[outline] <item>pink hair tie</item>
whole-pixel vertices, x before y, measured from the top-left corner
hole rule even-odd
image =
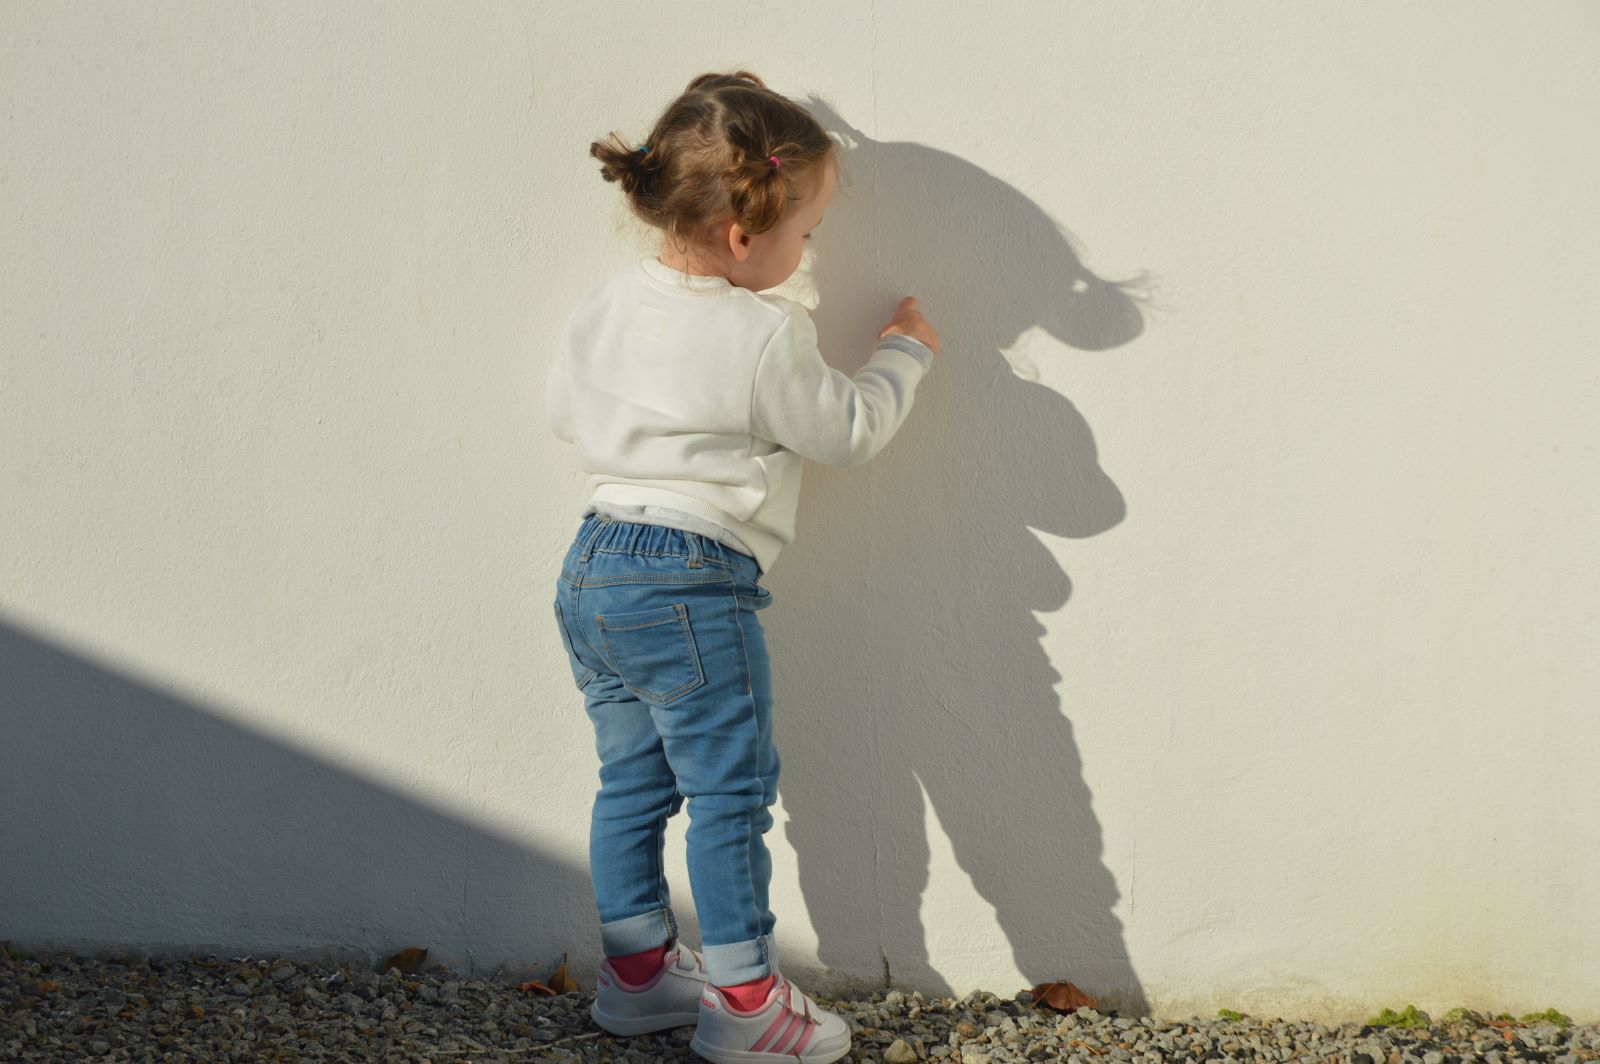
[[[769,155],[769,159],[774,162],[774,167],[777,168],[781,165],[779,160],[776,155]]]

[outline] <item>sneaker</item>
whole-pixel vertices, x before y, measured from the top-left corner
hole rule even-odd
[[[780,1060],[793,1060],[806,1064],[828,1064],[846,1055],[852,1041],[849,1027],[842,1017],[822,1009],[780,972],[762,1007],[754,1013],[736,1013],[720,989],[708,983],[700,998],[698,1027],[689,1047],[712,1064],[755,1064]]]
[[[647,982],[637,986],[624,983],[608,959],[603,962],[596,983],[596,995],[590,1014],[595,1023],[609,1033],[619,1035],[643,1034],[696,1023],[699,1016],[699,1001],[707,979],[699,952],[675,944],[665,956],[662,969]]]

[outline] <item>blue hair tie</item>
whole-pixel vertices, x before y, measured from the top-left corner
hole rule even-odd
[[[643,152],[647,151],[647,147],[645,145],[641,145],[636,148],[637,151]]]

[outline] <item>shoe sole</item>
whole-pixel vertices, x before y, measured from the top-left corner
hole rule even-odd
[[[690,1049],[713,1064],[767,1064],[774,1061],[795,1059],[794,1055],[769,1052],[755,1052],[712,1047],[702,1043],[697,1035],[690,1043]],[[812,1055],[815,1047],[810,1044],[798,1059],[804,1064],[831,1064],[846,1055],[852,1046],[848,1037],[836,1051],[825,1051],[823,1055]]]
[[[590,1014],[595,1023],[608,1033],[625,1036],[657,1032],[677,1027],[693,1025],[698,1022],[698,1009],[688,1012],[660,1014],[654,1016],[629,1018],[613,1017],[592,1006]]]

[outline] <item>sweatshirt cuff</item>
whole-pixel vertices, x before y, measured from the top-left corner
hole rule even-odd
[[[889,347],[910,354],[920,362],[925,372],[930,367],[934,357],[932,351],[921,342],[907,335],[898,333],[886,336],[879,340],[875,346],[874,351]]]

